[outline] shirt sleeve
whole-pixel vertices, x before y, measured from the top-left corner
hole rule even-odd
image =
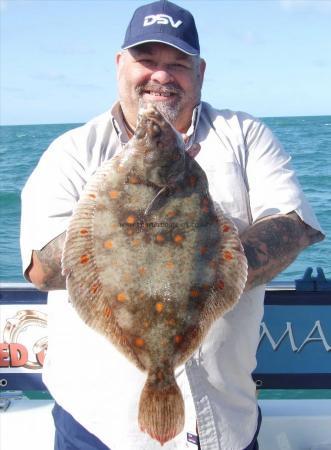
[[[86,182],[85,168],[75,143],[69,136],[63,135],[52,143],[41,158],[37,166],[31,175],[22,191],[21,200],[21,232],[20,239],[23,275],[30,264],[33,250],[39,250],[56,237],[66,230],[68,223],[81,192]]]
[[[295,211],[305,223],[317,230],[322,231],[314,213],[305,196],[302,190],[291,163],[291,157],[286,153],[281,144],[268,127],[258,120],[247,120],[242,121],[245,135],[245,142],[247,151],[246,168],[247,182],[249,194],[252,218],[254,222],[264,217],[276,214],[285,214]]]

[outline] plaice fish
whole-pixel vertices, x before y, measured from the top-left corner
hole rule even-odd
[[[147,380],[140,397],[138,419],[140,428],[162,444],[178,435],[184,427],[184,402],[174,375],[174,369],[185,362],[201,344],[212,323],[235,305],[244,289],[247,273],[247,264],[237,232],[233,224],[214,204],[209,193],[206,175],[197,162],[185,153],[183,141],[180,135],[153,105],[143,105],[139,111],[135,134],[126,146],[114,157],[103,164],[89,180],[69,223],[62,261],[63,273],[67,275],[67,286],[72,304],[85,322],[106,337],[140,369],[147,372]]]

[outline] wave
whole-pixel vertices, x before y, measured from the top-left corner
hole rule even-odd
[[[0,191],[0,202],[1,208],[4,208],[10,206],[20,206],[20,195],[21,195],[20,191]]]

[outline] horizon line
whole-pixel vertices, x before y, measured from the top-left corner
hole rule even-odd
[[[62,125],[82,125],[88,122],[89,120],[88,121],[78,122],[64,122],[42,123],[19,123],[15,124],[9,123],[0,123],[0,127],[11,126],[39,126]],[[304,114],[296,115],[280,115],[272,116],[268,115],[266,116],[262,116],[252,115],[255,117],[259,119],[285,118],[292,118],[315,117],[331,117],[331,113],[329,114],[318,114],[302,115]]]

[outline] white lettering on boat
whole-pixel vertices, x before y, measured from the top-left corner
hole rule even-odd
[[[264,338],[268,339],[273,350],[273,351],[277,351],[284,340],[288,337],[292,351],[297,353],[301,352],[306,345],[313,342],[319,342],[323,345],[326,352],[331,352],[331,347],[327,340],[321,324],[320,320],[317,320],[302,342],[300,346],[297,345],[293,331],[292,324],[291,322],[286,322],[286,327],[282,335],[276,341],[264,321],[261,324],[261,332],[260,334],[259,347],[262,342]]]

